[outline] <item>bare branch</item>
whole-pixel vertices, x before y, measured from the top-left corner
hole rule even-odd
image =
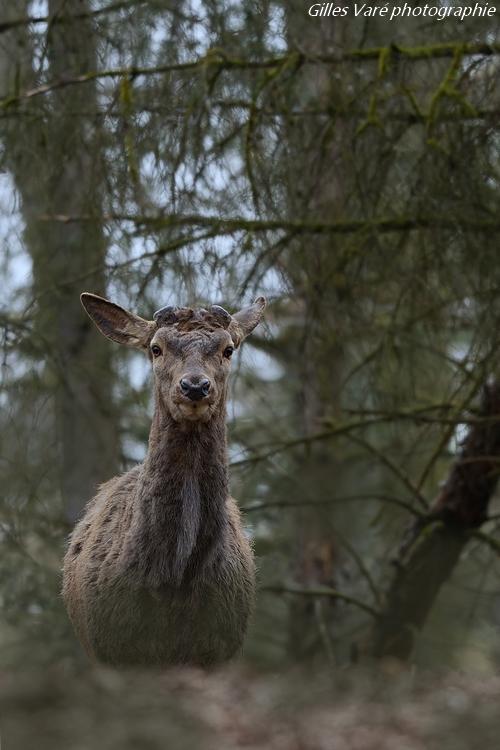
[[[311,597],[325,597],[342,601],[346,603],[357,607],[368,613],[375,618],[379,617],[378,611],[364,602],[349,595],[340,592],[335,589],[327,587],[320,587],[302,588],[293,586],[281,585],[269,585],[261,588],[260,591],[268,593],[284,594],[288,594]]]
[[[339,55],[325,55],[309,56],[293,51],[285,55],[259,60],[230,57],[223,49],[217,48],[210,49],[205,55],[195,60],[152,66],[139,66],[117,67],[96,71],[89,71],[83,74],[53,81],[33,89],[10,96],[6,94],[0,98],[0,106],[9,106],[20,101],[43,95],[51,91],[92,81],[117,78],[161,75],[174,72],[204,71],[211,69],[216,72],[224,70],[242,70],[297,69],[306,64],[336,65],[344,61],[378,61],[382,56],[387,58],[392,56],[394,60],[406,59],[412,61],[450,58],[454,58],[459,50],[462,57],[479,55],[490,57],[500,54],[500,45],[496,44],[473,43],[467,44],[453,42],[449,43],[414,47],[393,46],[351,50]],[[17,25],[27,25],[28,19],[18,19]],[[47,22],[48,17],[40,17],[37,22]]]
[[[226,235],[243,231],[247,232],[288,231],[297,234],[347,234],[370,231],[382,234],[429,229],[448,229],[454,231],[458,228],[475,232],[496,232],[500,230],[500,219],[478,219],[474,217],[455,216],[397,217],[366,220],[344,220],[332,222],[324,222],[309,220],[263,219],[246,219],[242,217],[226,218],[200,214],[170,214],[144,215],[124,213],[109,213],[98,216],[92,215],[40,214],[37,219],[42,222],[59,222],[65,224],[77,222],[101,222],[105,224],[115,222],[130,222],[139,227],[145,227],[156,230],[169,227],[212,227],[218,235]]]
[[[0,34],[7,32],[14,29],[29,26],[43,25],[50,23],[51,25],[62,24],[74,21],[100,17],[109,13],[117,12],[123,10],[146,4],[146,0],[120,0],[106,6],[90,11],[84,11],[72,14],[58,14],[54,16],[45,15],[37,16],[24,16],[12,19],[8,21],[0,21]],[[174,10],[174,8],[169,8],[164,6],[165,10]]]
[[[333,505],[339,503],[348,503],[361,501],[365,502],[374,501],[383,502],[395,505],[407,511],[412,515],[421,519],[425,518],[424,513],[416,508],[409,502],[397,497],[385,494],[375,493],[368,493],[346,496],[334,496],[320,500],[299,502],[295,501],[264,501],[247,506],[243,506],[242,510],[246,513],[265,511],[269,509],[280,508],[297,508]]]

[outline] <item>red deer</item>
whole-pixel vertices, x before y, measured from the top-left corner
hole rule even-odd
[[[153,322],[142,318],[95,294],[81,294],[83,307],[102,334],[116,342],[137,348],[147,353],[152,363],[155,406],[145,462],[102,485],[73,531],[64,560],[63,597],[77,635],[90,657],[112,665],[156,665],[189,664],[207,666],[224,662],[241,648],[254,599],[255,577],[253,554],[243,531],[237,506],[229,494],[226,443],[225,410],[231,355],[261,319],[266,302],[263,296],[234,315],[216,305],[203,309],[165,307],[155,313]]]

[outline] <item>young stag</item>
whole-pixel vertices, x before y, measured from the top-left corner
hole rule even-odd
[[[167,307],[155,312],[153,321],[145,320],[96,295],[85,293],[81,297],[84,308],[102,334],[116,342],[140,349],[148,354],[153,368],[155,407],[145,462],[102,485],[72,533],[64,562],[63,598],[76,632],[87,652],[97,660],[116,665],[138,664],[147,665],[193,664],[207,666],[229,659],[242,644],[254,596],[254,557],[242,529],[236,502],[229,496],[226,445],[225,410],[231,355],[261,319],[266,302],[263,296],[233,316],[215,304],[209,310]]]

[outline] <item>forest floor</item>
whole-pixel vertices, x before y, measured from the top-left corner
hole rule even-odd
[[[237,665],[211,674],[189,669],[155,673],[94,669],[78,673],[61,667],[51,669],[0,672],[2,750],[129,750],[197,750],[380,750],[496,750],[500,745],[500,677],[482,677],[453,673],[442,675],[399,673],[389,669],[367,672],[346,669],[331,676],[294,671],[278,674],[258,674]]]

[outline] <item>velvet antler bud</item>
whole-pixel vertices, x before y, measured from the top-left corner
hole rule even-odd
[[[211,314],[215,317],[217,321],[223,328],[227,329],[231,323],[232,317],[224,308],[218,305],[211,305],[210,310]]]
[[[153,316],[153,319],[156,323],[157,327],[165,325],[170,325],[174,324],[177,320],[177,312],[178,308],[173,306],[167,306],[156,311]]]

